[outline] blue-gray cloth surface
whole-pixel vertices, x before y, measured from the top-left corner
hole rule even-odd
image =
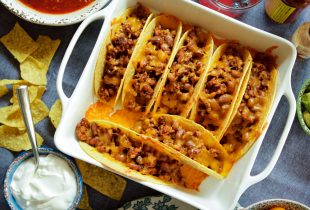
[[[264,180],[250,187],[240,198],[239,203],[243,206],[247,206],[255,202],[267,199],[276,198],[282,198],[295,200],[310,206],[310,137],[305,134],[301,128],[296,115],[287,140],[280,157],[272,173]],[[79,24],[60,27],[54,27],[38,25],[27,22],[15,16],[0,4],[0,37],[9,32],[16,22],[19,22],[22,27],[35,39],[40,35],[47,35],[55,39],[61,39],[61,44],[51,64],[47,75],[48,79],[47,90],[43,97],[43,99],[49,108],[58,97],[55,85],[58,70],[66,49]],[[67,66],[63,84],[67,96],[72,93],[91,52],[98,35],[102,22],[98,21],[91,24],[83,34],[75,48]],[[299,17],[296,22],[289,24],[278,24],[272,21],[265,15],[263,1],[260,4],[252,9],[246,14],[239,18],[240,21],[290,40],[293,33],[299,25],[306,21],[310,21],[310,8],[306,9]],[[252,174],[256,174],[263,170],[272,155],[285,124],[288,111],[288,104],[286,99],[282,99],[274,116],[258,156]],[[159,195],[160,193],[129,180],[127,186],[121,201],[113,200],[97,192],[91,188],[87,188],[91,205],[93,209],[115,209],[121,206],[126,202],[145,196],[152,195]],[[0,43],[0,79],[15,79],[20,78],[19,64],[7,50]],[[292,74],[292,87],[295,97],[303,82],[310,77],[310,59],[307,60],[297,59]],[[8,209],[3,194],[3,182],[6,171],[11,162],[18,153],[11,152],[0,147],[0,209]],[[46,146],[54,148],[53,137],[55,130],[48,117],[36,125],[36,130],[44,138]],[[4,106],[9,104],[10,93],[4,97],[0,99],[0,106]]]

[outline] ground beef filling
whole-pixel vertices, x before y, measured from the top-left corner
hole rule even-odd
[[[169,60],[174,45],[174,41],[176,34],[176,30],[165,28],[158,24],[155,28],[153,35],[147,43],[138,63],[135,70],[135,73],[130,84],[131,84],[132,95],[125,104],[125,108],[136,111],[144,111],[152,97],[157,83],[161,77]]]
[[[132,137],[128,134],[117,128],[106,128],[100,127],[95,123],[89,123],[85,118],[76,126],[76,135],[78,139],[96,148],[100,153],[107,153],[117,160],[126,164],[130,168],[146,175],[151,175],[163,180],[177,184],[186,187],[186,182],[183,178],[181,168],[184,166],[179,161],[170,157],[158,149],[151,147],[148,143],[142,142]]]
[[[261,118],[264,113],[264,108],[268,102],[269,99],[266,94],[270,87],[271,79],[271,74],[267,55],[260,53],[255,56],[254,58],[250,78],[244,95],[241,103],[238,109],[238,111],[232,122],[232,123],[221,140],[220,142],[224,147],[229,154],[236,152],[246,144],[250,141],[251,134],[259,122]]]
[[[216,148],[210,148],[206,145],[202,139],[201,132],[197,130],[195,131],[189,130],[181,126],[177,120],[169,121],[162,116],[158,118],[154,118],[150,117],[141,119],[135,124],[134,129],[137,132],[154,138],[174,149],[180,152],[190,158],[220,173],[223,168],[223,157],[220,150]]]
[[[215,132],[220,126],[224,120],[231,105],[236,90],[240,82],[243,72],[243,68],[244,64],[243,60],[243,56],[240,51],[235,46],[229,46],[226,50],[217,63],[215,67],[209,73],[206,80],[204,92],[203,90],[200,95],[198,103],[198,107],[196,116],[195,121],[203,126],[207,129]]]
[[[137,7],[133,12],[126,20],[122,23],[120,29],[116,31],[112,38],[110,43],[108,43],[106,48],[107,52],[106,56],[105,67],[101,80],[100,89],[99,87],[98,94],[101,100],[107,102],[116,96],[117,92],[119,88],[125,71],[128,63],[132,54],[134,47],[139,36],[150,13],[148,9],[144,7],[139,3]]]
[[[207,35],[202,31],[198,28],[194,28],[188,35],[185,40],[183,45],[177,53],[173,63],[164,88],[161,99],[161,103],[157,111],[164,113],[174,114],[179,115],[182,111],[184,109],[184,105],[188,102],[192,95],[195,87],[203,71],[205,66],[201,62],[201,60],[205,54],[204,50],[207,43]]]

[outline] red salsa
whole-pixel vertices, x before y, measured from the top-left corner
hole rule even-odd
[[[36,10],[44,13],[55,14],[60,14],[69,13],[83,8],[93,2],[95,0],[20,0],[21,2],[27,6]]]

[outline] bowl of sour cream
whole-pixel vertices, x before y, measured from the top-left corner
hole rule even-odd
[[[76,209],[79,203],[83,193],[83,184],[81,175],[77,167],[74,162],[74,160],[55,150],[54,149],[42,147],[43,148],[38,148],[40,156],[40,162],[39,167],[35,172],[35,164],[32,151],[27,151],[22,153],[12,162],[7,171],[4,183],[4,193],[8,206],[13,210],[28,210],[32,209],[41,210],[59,210]]]

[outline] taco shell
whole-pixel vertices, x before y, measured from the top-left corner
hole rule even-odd
[[[203,83],[207,74],[207,70],[210,64],[214,46],[213,40],[211,34],[204,31],[198,27],[194,27],[185,32],[181,38],[177,48],[177,53],[171,66],[166,80],[163,82],[163,86],[160,90],[154,106],[153,112],[172,114],[187,117],[194,104],[197,100],[200,91],[203,87]]]
[[[212,133],[192,121],[180,116],[164,114],[153,114],[146,117],[144,117],[134,125],[134,130],[143,135],[148,136],[162,143],[166,148],[168,150],[179,156],[185,162],[203,172],[214,177],[221,179],[227,175],[232,166],[227,153],[224,148],[215,138]]]
[[[250,74],[250,70],[252,63],[252,58],[250,53],[247,49],[242,48],[237,44],[226,43],[219,46],[216,50],[212,58],[210,68],[208,71],[205,82],[201,91],[200,90],[198,101],[191,111],[190,118],[212,132],[218,141],[221,139],[233,118],[242,99]]]
[[[121,74],[119,79],[118,76],[113,75],[104,81],[110,83],[106,85],[110,85],[116,89],[111,93],[109,98],[103,98],[99,92],[102,85],[103,77],[106,76],[108,67],[107,61],[109,52],[113,54],[115,50],[113,47],[114,46],[113,41],[115,39],[121,34],[123,33],[124,28],[121,28],[125,25],[131,25],[131,33],[141,33],[137,38],[125,37],[125,39],[129,39],[130,41],[134,42],[134,46],[127,52],[132,50],[132,54],[125,55],[126,59],[128,59],[128,63],[135,53],[137,48],[139,48],[139,42],[147,26],[153,17],[152,13],[148,16],[144,24],[141,29],[142,21],[138,17],[133,15],[138,8],[148,9],[139,4],[134,8],[129,8],[124,11],[121,15],[112,21],[111,25],[110,30],[103,44],[99,53],[94,73],[94,92],[101,102],[108,103],[112,101],[116,105],[118,101],[122,89],[124,78],[127,70],[127,66],[122,74]],[[121,67],[117,64],[111,63],[112,67],[118,69],[124,68],[123,66]],[[124,45],[122,43],[123,39],[120,39],[118,42],[120,46]],[[118,87],[118,79],[122,80],[121,81]],[[105,92],[109,89],[105,87]]]
[[[242,98],[242,100],[238,108],[235,108],[237,112],[229,127],[220,142],[229,154],[230,158],[234,162],[238,160],[248,151],[258,138],[266,126],[266,119],[269,114],[275,96],[277,80],[277,70],[273,64],[271,64],[270,59],[274,59],[270,55],[262,53],[256,53],[253,57],[253,63],[249,80],[246,90]],[[259,57],[258,62],[255,56]],[[255,91],[260,91],[256,93]]]
[[[144,152],[143,165],[148,163],[145,162],[153,157],[152,156],[157,157],[156,161],[162,161],[168,164],[173,163],[176,168],[177,166],[177,171],[184,179],[184,187],[192,188],[197,190],[199,185],[207,175],[193,168],[192,170],[201,175],[199,180],[192,180],[188,179],[186,172],[182,167],[188,167],[182,162],[180,158],[170,151],[165,149],[161,143],[149,137],[142,136],[126,128],[113,123],[108,121],[101,120],[94,123],[101,128],[99,129],[112,129],[113,133],[112,135],[118,135],[120,136],[118,140],[120,145],[128,149],[129,154],[132,148],[132,152],[133,151],[138,148],[137,145],[140,145]],[[159,177],[147,174],[148,168],[139,168],[143,171],[134,170],[137,166],[136,157],[132,157],[135,159],[130,159],[130,162],[124,163],[120,159],[116,159],[117,155],[121,154],[120,150],[120,146],[115,147],[111,146],[107,147],[108,152],[101,152],[96,148],[86,143],[87,142],[80,141],[80,145],[83,150],[90,156],[99,162],[106,167],[115,172],[119,174],[124,175],[130,178],[135,180],[146,181],[158,184],[169,185],[175,185],[180,186],[179,184],[174,182],[172,177],[170,181],[161,179]],[[102,140],[106,138],[106,134],[101,134],[103,135],[98,138]],[[164,169],[160,168],[158,172],[160,174]],[[127,143],[131,141],[131,146]],[[164,157],[164,160],[160,160],[160,158]],[[131,157],[132,153],[127,158]],[[170,176],[173,177],[173,172]],[[149,167],[146,165],[144,165],[144,167]],[[151,153],[151,156],[147,155]],[[113,158],[112,156],[116,154]],[[127,144],[127,148],[125,145]]]
[[[177,50],[177,44],[179,41],[182,30],[182,24],[180,20],[173,16],[169,15],[159,15],[150,22],[141,39],[139,50],[133,57],[128,65],[128,69],[126,73],[126,77],[124,82],[122,96],[122,103],[125,108],[137,111],[141,111],[149,113],[158,95],[159,91],[162,87],[167,76]],[[171,33],[176,33],[172,40],[170,38],[171,47],[167,50],[158,49],[155,44],[153,44],[152,38],[160,36],[156,34],[156,27],[161,28],[158,30],[165,30]],[[146,81],[152,80],[152,83],[143,81],[135,82],[142,77],[136,79],[134,78],[143,73],[136,71],[140,67],[147,76]],[[152,93],[150,97],[148,98],[141,96],[143,91],[144,86],[150,87]],[[153,67],[158,69],[164,68],[160,71],[156,72],[156,78],[154,79],[150,76]],[[150,57],[149,55],[153,56],[151,60],[147,61]],[[141,65],[147,66],[142,69]],[[167,44],[165,48],[168,48]]]

